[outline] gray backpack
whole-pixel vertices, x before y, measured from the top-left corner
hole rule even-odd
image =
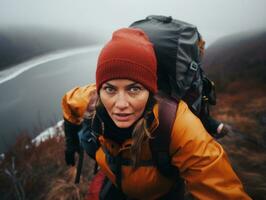
[[[209,110],[204,107],[210,105],[215,105],[216,102],[215,97],[214,84],[205,75],[201,66],[201,57],[199,45],[201,38],[196,26],[165,16],[151,15],[142,20],[137,21],[130,25],[130,27],[142,29],[148,36],[151,42],[153,43],[158,63],[157,73],[158,79],[158,87],[161,92],[175,99],[183,99],[194,113],[199,116],[204,112]]]

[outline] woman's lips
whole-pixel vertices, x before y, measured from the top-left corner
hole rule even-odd
[[[115,119],[118,121],[129,121],[132,114],[130,113],[115,113],[113,114]]]

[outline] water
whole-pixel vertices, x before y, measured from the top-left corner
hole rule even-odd
[[[6,151],[15,140],[15,137],[23,132],[27,132],[31,134],[35,134],[57,122],[62,119],[61,108],[61,99],[65,92],[74,87],[83,85],[94,82],[96,62],[100,47],[93,47],[91,48],[83,49],[64,52],[60,52],[56,54],[51,54],[28,61],[27,62],[16,66],[4,77],[0,77],[0,148],[0,152]]]
[[[73,55],[85,53],[93,51],[97,51],[99,48],[99,46],[90,46],[86,47],[67,50],[63,50],[57,51],[43,55],[38,56],[30,60],[28,60],[24,62],[11,67],[5,70],[0,71],[0,84],[7,81],[11,80],[26,71],[39,66],[42,64],[50,61],[59,59],[71,56]]]

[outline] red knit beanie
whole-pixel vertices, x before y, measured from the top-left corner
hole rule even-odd
[[[146,34],[142,30],[134,28],[123,28],[114,32],[112,38],[105,46],[102,50],[98,58],[97,68],[96,73],[96,83],[97,91],[99,91],[103,83],[109,80],[116,79],[129,79],[137,82],[141,84],[152,93],[157,93],[157,77],[156,73],[157,69],[157,63],[155,54],[152,43],[149,40]]]

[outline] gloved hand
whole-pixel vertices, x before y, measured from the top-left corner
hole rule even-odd
[[[227,124],[221,123],[217,128],[217,134],[219,137],[220,138],[226,136],[224,135],[229,135],[231,136],[233,132],[232,128],[231,126]]]
[[[69,149],[71,148],[66,148],[65,153],[65,161],[67,165],[71,165],[74,166],[75,164],[75,153],[79,153],[79,149],[71,150]]]
[[[65,140],[66,147],[65,150],[65,161],[67,165],[71,165],[74,166],[75,164],[75,154],[80,152],[80,147],[78,133],[80,130],[82,126],[81,125],[77,125],[70,122],[65,119],[64,122]]]

